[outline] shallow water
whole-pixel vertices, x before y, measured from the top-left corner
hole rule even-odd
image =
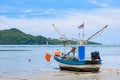
[[[52,70],[59,71],[59,67],[56,62],[55,62],[53,58],[50,63],[46,62],[45,58],[45,53],[47,52],[53,55],[53,53],[54,51],[59,49],[60,51],[64,51],[66,52],[70,50],[71,48],[69,46],[65,48],[64,47],[60,45],[54,46],[38,45],[1,45],[0,48],[0,76],[25,76],[29,75],[29,76],[36,73],[40,74],[44,72],[45,71],[50,71]],[[87,46],[86,49],[86,58],[90,58],[90,53],[93,51],[99,51],[102,59],[103,60],[102,63],[101,67],[104,68],[111,68],[120,69],[120,47],[118,46]]]

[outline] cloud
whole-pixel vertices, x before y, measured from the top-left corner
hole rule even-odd
[[[94,4],[101,7],[110,7],[110,6],[102,1],[101,2],[97,0],[90,0],[90,3]]]
[[[92,40],[94,40],[103,43],[114,43],[112,42],[120,43],[120,38],[118,37],[113,37],[116,36],[120,36],[120,31],[119,33],[120,28],[119,25],[120,25],[119,21],[120,17],[120,9],[108,8],[102,8],[100,9],[88,11],[84,10],[82,11],[76,10],[64,11],[63,9],[61,13],[61,11],[57,12],[56,10],[56,14],[58,16],[53,18],[51,17],[49,18],[43,17],[26,18],[28,17],[20,18],[12,18],[5,16],[0,16],[0,25],[1,29],[5,29],[12,28],[14,27],[19,29],[26,33],[36,35],[42,35],[47,37],[58,38],[60,37],[54,30],[51,25],[51,23],[53,23],[59,28],[61,32],[65,33],[68,38],[78,38],[78,33],[80,32],[81,34],[82,30],[78,30],[78,26],[84,22],[85,24],[85,37],[86,39],[96,32],[96,31],[100,30],[103,26],[108,25],[110,26],[105,31],[104,33],[103,33],[98,37]],[[54,9],[53,12],[55,11]]]
[[[1,8],[0,13],[6,13],[10,11],[8,10],[6,10],[2,9]]]
[[[29,13],[34,12],[34,10],[28,9],[21,11],[21,13]]]
[[[0,15],[3,16],[5,16],[13,18],[13,17],[16,18],[31,18],[38,17],[36,18],[47,17],[45,18],[49,17],[47,18],[57,16],[57,14],[62,13],[60,11],[64,12],[62,10],[48,9],[38,9],[40,10],[36,9],[30,9],[16,10],[7,10],[3,9],[2,11],[2,9],[0,10],[1,14]]]

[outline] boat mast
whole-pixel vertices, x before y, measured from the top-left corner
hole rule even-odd
[[[84,45],[84,35],[85,37],[84,28],[84,21],[83,24],[77,27],[80,29],[82,29],[82,39],[80,39],[80,32],[79,35],[79,45],[82,46]]]

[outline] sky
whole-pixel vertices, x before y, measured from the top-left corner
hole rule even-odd
[[[78,30],[78,26],[84,23],[85,39],[89,38],[92,35],[98,31],[106,25],[108,25],[108,28],[104,30],[105,31],[101,33],[91,39],[91,41],[99,42],[105,44],[120,44],[120,0],[0,0],[0,30],[8,29],[13,28],[17,28],[24,32],[28,34],[31,34],[36,36],[40,35],[44,36],[48,38],[57,38],[57,39],[61,37],[60,33],[59,35],[54,29],[53,30],[52,23],[59,29],[62,34],[66,34],[65,35],[68,39],[72,39],[73,38],[78,39],[79,35],[79,33],[82,34],[83,30],[79,29]]]

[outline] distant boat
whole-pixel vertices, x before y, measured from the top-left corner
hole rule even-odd
[[[46,43],[47,46],[49,44],[47,40]]]
[[[61,70],[65,70],[80,71],[90,72],[95,71],[99,71],[100,67],[102,61],[100,57],[99,51],[95,51],[91,52],[91,59],[87,60],[86,58],[85,60],[85,49],[84,42],[85,42],[83,39],[79,41],[79,44],[81,44],[76,47],[70,46],[73,48],[67,53],[62,53],[58,50],[55,51],[54,59],[57,61],[59,66]],[[88,38],[87,42],[89,40],[94,36],[105,29],[107,26],[106,24],[106,26],[93,35],[89,38]],[[49,53],[47,57],[46,55],[47,60],[50,61],[51,54],[50,56]],[[65,37],[64,44],[64,45],[66,44],[70,44],[66,39]],[[79,56],[74,55],[76,54]],[[53,26],[55,27],[54,24]],[[60,34],[60,31],[59,32]],[[73,55],[70,55],[71,54]]]

